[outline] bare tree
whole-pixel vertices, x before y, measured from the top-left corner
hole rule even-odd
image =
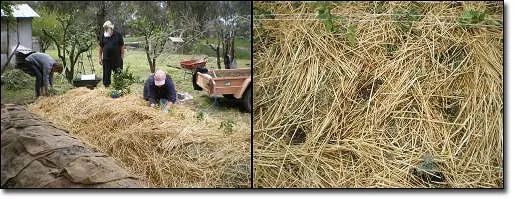
[[[65,69],[65,76],[67,80],[71,83],[74,78],[75,68],[74,68],[81,54],[87,51],[92,47],[93,43],[93,37],[92,30],[84,30],[84,27],[93,27],[90,25],[85,25],[77,22],[74,14],[64,14],[58,19],[59,23],[59,27],[50,30],[43,28],[43,33],[50,38],[54,43],[58,51],[58,56],[62,62]]]

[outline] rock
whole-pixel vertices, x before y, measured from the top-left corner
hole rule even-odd
[[[445,182],[445,177],[441,171],[431,155],[426,154],[425,156],[424,154],[423,160],[413,171],[413,175],[420,180],[427,183],[440,183]]]
[[[14,105],[3,105],[1,110],[2,116],[1,131],[1,188],[41,188],[45,187],[58,188],[136,188],[143,187],[145,183],[133,176],[118,164],[114,159],[87,146],[79,140],[70,136],[65,130],[60,129],[25,110],[23,107]]]

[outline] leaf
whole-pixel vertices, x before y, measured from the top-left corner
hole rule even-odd
[[[353,24],[351,24],[347,27],[347,31],[346,36],[348,41],[350,42],[351,46],[355,46],[357,44],[356,33],[356,28],[357,26]]]
[[[462,27],[467,28],[471,28],[476,27],[476,25],[484,21],[486,21],[485,20],[487,16],[484,12],[480,12],[475,10],[466,10],[462,15],[458,20],[458,21]]]

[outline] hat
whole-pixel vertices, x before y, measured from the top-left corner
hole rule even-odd
[[[163,70],[157,70],[154,74],[154,82],[156,86],[161,86],[165,84],[166,74]]]
[[[114,29],[114,25],[109,21],[107,21],[103,24],[103,28],[109,28]]]

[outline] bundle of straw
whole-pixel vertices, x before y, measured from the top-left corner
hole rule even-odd
[[[142,97],[133,94],[116,99],[108,98],[106,89],[89,90],[85,88],[79,88],[68,91],[64,95],[40,99],[29,107],[31,111],[69,130],[71,134],[93,147],[108,154],[122,163],[125,168],[135,174],[147,179],[149,187],[250,187],[250,128],[249,121],[237,121],[230,134],[220,129],[221,119],[208,116],[199,119],[198,114],[190,108],[182,105],[175,106],[167,113],[148,107]]]
[[[333,4],[332,13],[344,13],[332,23],[339,31],[333,31],[316,16],[316,3],[255,3],[254,7],[264,14],[254,22],[254,126],[254,187],[449,187],[503,187],[503,27],[478,25],[469,29],[456,21],[467,10],[491,11],[487,19],[499,21],[503,11],[482,2],[464,3],[460,5],[448,3],[420,3],[400,2],[380,3],[366,2]],[[419,18],[413,21],[396,19],[393,13],[411,8],[419,9]]]

